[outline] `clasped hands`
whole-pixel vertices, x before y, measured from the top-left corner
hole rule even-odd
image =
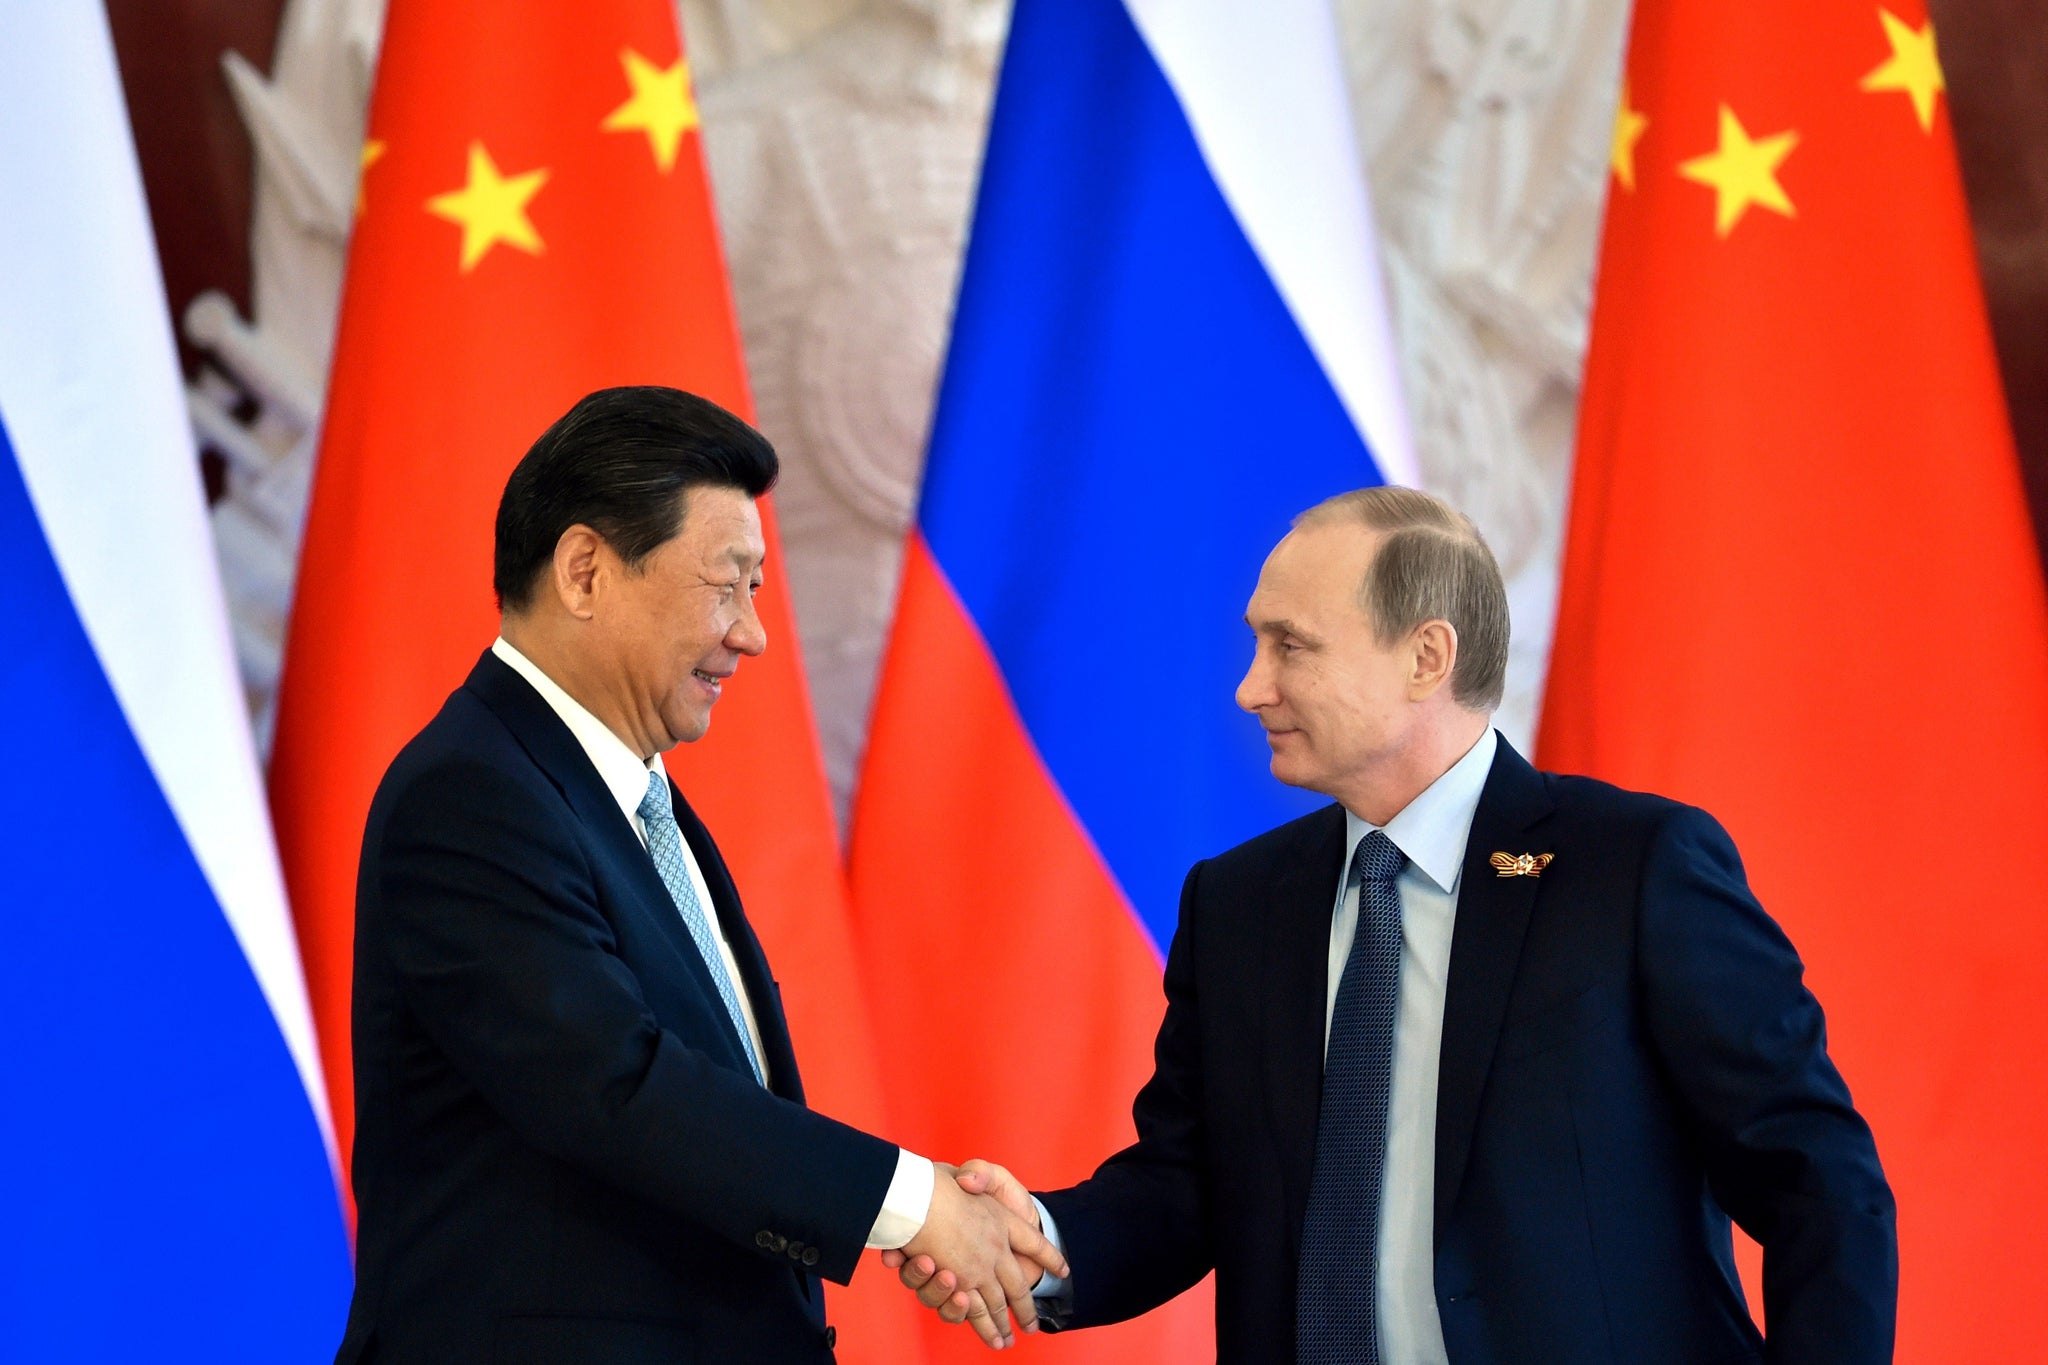
[[[901,1249],[881,1252],[883,1265],[898,1271],[901,1281],[946,1322],[967,1322],[995,1350],[1014,1344],[1013,1320],[1027,1333],[1039,1329],[1031,1290],[1045,1272],[1064,1279],[1069,1271],[1065,1258],[1041,1232],[1036,1208],[1028,1192],[1002,1167],[976,1160],[957,1168],[936,1162],[937,1176],[930,1212],[918,1235]]]

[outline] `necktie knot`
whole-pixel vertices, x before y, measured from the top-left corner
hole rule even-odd
[[[1361,885],[1393,882],[1407,861],[1400,849],[1381,831],[1373,830],[1359,843],[1354,859],[1354,872]]]
[[[658,819],[673,819],[673,806],[667,783],[662,773],[650,771],[647,791],[638,807],[638,812],[643,822],[652,822]]]

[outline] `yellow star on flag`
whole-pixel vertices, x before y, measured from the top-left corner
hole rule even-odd
[[[644,131],[660,171],[666,173],[672,169],[683,134],[699,125],[699,115],[690,88],[687,60],[680,57],[668,68],[660,68],[629,47],[619,54],[632,96],[607,116],[600,127],[607,132]]]
[[[1684,162],[1678,169],[1682,177],[1713,188],[1716,192],[1716,236],[1725,239],[1753,203],[1788,217],[1796,217],[1793,205],[1775,176],[1778,168],[1799,142],[1797,132],[1787,131],[1753,140],[1725,103],[1719,110],[1719,145],[1716,151]]]
[[[360,217],[366,210],[366,197],[364,184],[368,170],[382,157],[387,149],[387,144],[380,140],[370,139],[365,141],[360,153],[359,172],[354,205],[355,216]]]
[[[1937,96],[1945,90],[1945,79],[1938,60],[1934,27],[1930,19],[1917,31],[1887,10],[1879,8],[1879,16],[1892,50],[1890,57],[1861,80],[1858,88],[1866,92],[1903,92],[1908,94],[1923,132],[1931,132]]]
[[[462,189],[435,196],[427,202],[428,211],[463,226],[461,268],[466,274],[499,241],[537,256],[542,253],[544,243],[526,214],[526,205],[546,182],[550,172],[538,169],[505,178],[481,142],[472,141],[468,152],[468,181]]]
[[[1614,174],[1624,188],[1631,191],[1635,188],[1635,149],[1647,128],[1649,121],[1647,115],[1631,107],[1629,84],[1624,80],[1616,113],[1611,152],[1611,166]]]

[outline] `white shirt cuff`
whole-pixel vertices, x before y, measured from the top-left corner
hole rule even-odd
[[[866,1243],[868,1249],[892,1250],[901,1248],[918,1235],[926,1221],[935,1192],[936,1170],[932,1161],[900,1147],[896,1169]]]
[[[1063,1279],[1041,1269],[1039,1279],[1032,1289],[1033,1298],[1046,1300],[1063,1307],[1071,1305],[1073,1295],[1071,1276]],[[1038,1214],[1041,1232],[1064,1257],[1066,1250],[1055,1220],[1040,1200],[1033,1196],[1033,1203]]]

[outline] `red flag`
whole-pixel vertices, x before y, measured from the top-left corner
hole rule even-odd
[[[272,777],[273,803],[343,1151],[353,1134],[349,1001],[355,864],[368,803],[385,766],[463,677],[497,629],[490,586],[493,514],[507,474],[532,440],[586,391],[644,381],[688,388],[750,418],[751,407],[703,160],[687,66],[667,0],[477,6],[455,0],[397,0],[387,17],[332,382],[285,669]],[[787,598],[775,571],[775,520],[763,503],[772,569],[758,601],[771,649],[740,672],[705,739],[672,752],[668,767],[717,838],[778,973],[812,1104],[850,1122],[884,1132],[869,1016],[855,977],[844,881]],[[902,1360],[917,1349],[913,1300],[874,1270],[834,1309],[849,1360]]]
[[[1919,0],[1789,6],[1718,0],[1640,0],[1619,117],[1555,646],[1539,748],[1544,763],[1699,803],[1723,818],[1745,853],[1755,889],[1799,945],[1831,1024],[1831,1047],[1873,1129],[1902,1211],[1901,1360],[2007,1360],[2031,1355],[2048,1324],[2037,1285],[2048,1270],[2048,1105],[2041,1001],[2048,996],[2048,927],[2039,861],[2048,819],[2048,613],[1985,318],[1930,23]]]
[[[998,1056],[1026,1058],[1050,1079],[1041,1084],[946,1084],[959,1062],[946,1048],[896,1047],[883,1058],[892,1106],[913,1146],[953,1162],[976,1156],[1005,1163],[1036,1189],[1058,1188],[1086,1178],[1100,1161],[1136,1138],[1128,1101],[1151,1075],[1150,1044],[1160,1025],[1159,965],[1117,884],[1083,834],[1031,742],[999,672],[921,536],[910,536],[889,653],[880,680],[861,788],[850,877],[871,981],[882,998],[920,1001],[921,1012],[968,1018]],[[1209,1281],[1140,1318],[1063,1337],[1055,1349],[1068,1365],[1139,1365],[1214,1357],[1214,1282]],[[986,1350],[974,1335],[930,1317],[925,1345],[931,1360],[967,1365]],[[1042,957],[1048,978],[1033,977]]]

